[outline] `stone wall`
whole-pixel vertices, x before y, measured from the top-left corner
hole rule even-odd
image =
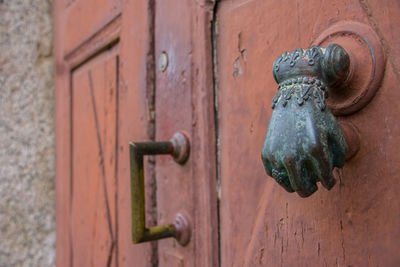
[[[55,261],[54,180],[53,79],[52,68],[52,33],[51,0],[0,0],[0,266],[53,266]]]

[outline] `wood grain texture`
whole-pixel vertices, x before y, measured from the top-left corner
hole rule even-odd
[[[71,241],[74,266],[87,266],[115,262],[116,224],[116,178],[115,167],[117,161],[116,152],[117,90],[118,83],[117,76],[118,70],[117,66],[118,60],[114,53],[106,52],[81,68],[74,71],[72,75],[72,153],[71,210]],[[85,254],[80,252],[86,250]]]
[[[147,66],[150,47],[149,5],[147,1],[89,1],[76,0],[66,5],[61,1],[56,1],[54,8],[55,30],[55,53],[56,71],[55,75],[56,89],[56,180],[57,266],[152,266],[153,248],[148,244],[134,246],[131,241],[131,235],[128,144],[130,140],[144,140],[148,138],[147,129],[149,123],[146,119],[147,110],[146,97],[148,78]],[[151,206],[148,211],[150,219],[153,212]],[[152,189],[151,184],[147,187],[150,195]]]
[[[394,90],[398,82],[397,58],[393,56],[399,49],[399,38],[394,26],[400,12],[399,6],[389,1],[310,1],[306,2],[284,1],[255,1],[221,1],[218,11],[217,55],[220,143],[221,181],[221,266],[228,266],[349,266],[398,266],[400,262],[399,240],[400,234],[400,203],[395,193],[400,189],[397,182],[400,158],[395,148],[400,141],[398,90]],[[340,119],[353,123],[361,134],[361,148],[357,156],[347,163],[343,169],[336,172],[337,185],[329,192],[320,187],[317,193],[306,199],[287,193],[272,179],[265,174],[260,157],[261,150],[271,111],[270,104],[277,87],[271,73],[273,60],[284,51],[290,51],[298,47],[306,48],[329,26],[341,20],[352,20],[370,25],[380,32],[388,60],[382,85],[372,101],[358,113]]]
[[[156,74],[156,140],[168,140],[176,131],[183,130],[190,136],[191,150],[188,162],[181,166],[177,164],[168,156],[156,156],[158,219],[159,224],[171,223],[177,213],[182,212],[190,219],[192,227],[192,238],[187,246],[182,247],[173,239],[159,240],[159,266],[218,266],[217,198],[216,191],[215,136],[213,105],[211,30],[212,3],[203,1],[168,0],[156,2],[155,39],[155,50],[156,60],[163,51],[168,54],[168,68],[163,72],[157,69]]]
[[[123,2],[120,0],[88,0],[84,1],[80,0],[75,0],[74,3],[65,8],[60,10],[62,13],[58,14],[63,17],[63,22],[65,26],[64,45],[63,43],[65,55],[89,39],[96,32],[101,32],[106,24],[121,13],[123,6]]]

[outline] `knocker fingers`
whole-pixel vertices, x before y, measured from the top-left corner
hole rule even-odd
[[[276,181],[280,185],[287,191],[291,193],[295,191],[294,190],[291,185],[287,174],[286,171],[282,170],[274,169],[272,171],[272,175],[271,175]]]
[[[329,190],[335,185],[336,181],[333,175],[332,171],[333,167],[332,164],[329,159],[331,157],[326,153],[331,153],[327,151],[322,149],[321,150],[312,152],[310,157],[310,161],[312,165],[313,173],[315,174],[317,181],[320,181],[323,186],[327,189]]]
[[[331,129],[331,130],[328,135],[328,147],[332,157],[332,163],[333,167],[339,167],[339,168],[343,167],[348,149],[344,136],[341,130],[337,130]],[[336,129],[340,129],[339,127]]]
[[[314,193],[318,188],[315,183],[316,183],[315,178],[308,160],[299,160],[298,158],[294,158],[288,157],[285,162],[285,166],[287,170],[290,183],[293,189],[302,197],[307,197]]]
[[[284,167],[282,166],[278,166],[277,161],[271,156],[269,157],[263,157],[263,160],[264,166],[268,175],[275,179],[278,184],[282,186],[285,190],[291,193],[294,192],[293,188],[292,188],[287,174]]]

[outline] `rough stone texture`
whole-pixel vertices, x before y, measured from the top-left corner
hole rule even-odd
[[[53,97],[51,0],[0,0],[0,266],[52,266],[55,262],[54,178],[54,164]]]

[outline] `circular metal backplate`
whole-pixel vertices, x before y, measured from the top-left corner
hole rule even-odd
[[[350,55],[351,67],[351,75],[349,80],[342,86],[331,91],[327,100],[327,104],[334,115],[349,115],[359,110],[369,103],[379,88],[384,74],[385,64],[385,59],[384,52],[378,37],[370,26],[356,22],[350,21],[345,21],[335,24],[326,30],[315,40],[314,45],[325,47],[332,43],[342,46]]]

